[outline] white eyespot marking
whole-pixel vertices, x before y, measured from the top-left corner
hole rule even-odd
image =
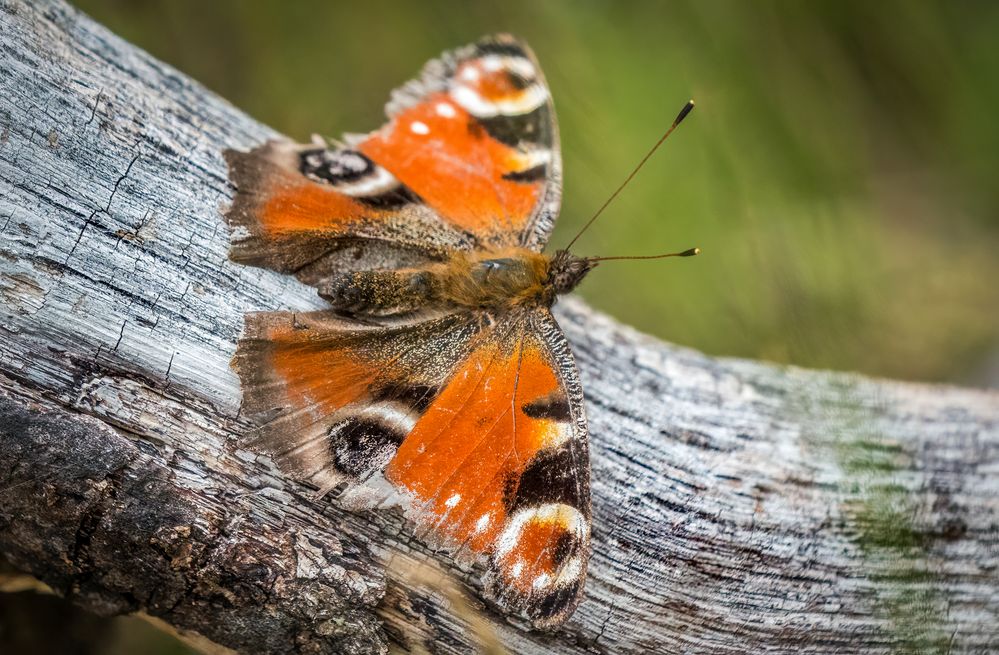
[[[534,589],[540,590],[550,585],[551,580],[551,576],[546,573],[540,573],[534,580],[532,585]]]
[[[438,115],[442,117],[449,118],[454,118],[457,114],[457,112],[451,103],[441,102],[435,106],[435,110]]]
[[[544,104],[548,99],[548,92],[541,84],[534,84],[508,97],[495,101],[491,101],[483,97],[477,90],[470,86],[462,85],[455,86],[450,93],[452,99],[460,106],[473,115],[479,118],[489,118],[501,115],[512,116],[527,114]]]
[[[476,117],[487,118],[503,115],[521,115],[536,109],[546,102],[549,96],[546,88],[537,80],[537,72],[532,62],[523,57],[489,54],[479,59],[463,63],[450,93],[453,100]],[[490,98],[491,94],[483,88],[482,80],[483,76],[494,76],[501,72],[520,78],[523,88],[513,89],[497,98]]]
[[[410,125],[410,129],[413,133],[421,135],[425,135],[430,132],[430,128],[424,123],[420,121],[413,121]]]
[[[511,57],[505,59],[505,65],[509,70],[523,78],[529,80],[535,79],[537,75],[536,69],[530,60],[522,57]]]
[[[512,516],[495,544],[494,557],[501,566],[506,566],[505,575],[510,580],[520,581],[525,572],[534,577],[528,583],[535,592],[545,592],[552,589],[569,587],[581,578],[585,570],[585,551],[588,538],[588,528],[585,518],[577,509],[563,503],[552,503],[537,507],[521,509]],[[549,549],[556,548],[555,544],[549,543],[545,550],[557,566],[554,570],[545,570],[547,565],[530,568],[522,555],[515,551],[525,528],[532,524],[556,524],[574,536],[574,553],[559,562],[554,560],[554,553]]]
[[[414,414],[414,410],[406,404],[396,401],[390,401],[386,400],[372,404],[346,414],[346,416],[352,417],[362,420],[374,421],[404,437],[409,434],[415,426],[417,418]]]
[[[491,513],[486,513],[481,516],[477,521],[475,527],[475,534],[478,534],[484,531],[488,526],[491,520]]]
[[[481,74],[477,67],[473,65],[468,65],[462,68],[459,78],[467,82],[475,82],[480,78]]]
[[[504,69],[502,57],[495,55],[489,55],[480,59],[480,64],[483,69],[488,72],[497,72]]]
[[[349,150],[332,151],[324,150],[305,153],[303,158],[304,162],[311,170],[305,173],[311,178],[321,182],[329,181],[330,177],[335,185],[340,177],[357,177],[369,172],[373,167],[370,161],[359,153]]]
[[[550,163],[552,158],[552,153],[550,149],[544,148],[531,148],[518,153],[518,158],[521,164],[521,170],[527,170],[542,165],[546,165]]]
[[[505,70],[527,80],[533,80],[536,76],[536,72],[532,63],[527,59],[522,57],[506,56],[495,54],[490,54],[479,59],[477,63],[485,71],[489,73],[493,73]]]
[[[363,173],[368,169],[369,165],[368,160],[358,153],[347,151],[343,151],[337,153],[332,162],[335,174],[358,173]]]
[[[445,501],[445,506],[449,508],[449,509],[453,508],[460,502],[461,498],[460,494],[454,494]]]
[[[588,526],[585,518],[579,510],[569,505],[562,503],[552,503],[534,507],[529,507],[521,509],[508,519],[507,524],[497,539],[494,554],[495,559],[502,559],[515,549],[525,527],[529,522],[546,523],[557,523],[578,539],[585,542],[588,538]]]
[[[575,581],[582,575],[583,569],[582,559],[578,554],[563,563],[561,568],[553,582],[559,586],[565,586]]]
[[[545,420],[543,427],[543,433],[540,438],[540,445],[542,449],[548,450],[556,448],[570,440],[573,435],[571,425],[550,420]]]
[[[334,185],[337,191],[349,196],[362,197],[380,195],[397,189],[400,185],[398,179],[385,169],[380,167],[375,167],[371,173],[353,182],[341,182]]]

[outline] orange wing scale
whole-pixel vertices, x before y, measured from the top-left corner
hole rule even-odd
[[[524,345],[510,353],[501,353],[499,344],[490,344],[477,350],[422,416],[401,446],[386,471],[386,478],[415,496],[415,505],[432,515],[437,528],[450,541],[462,543],[471,535],[468,545],[475,551],[488,552],[506,521],[504,499],[508,482],[516,478],[539,451],[558,442],[559,428],[554,421],[527,417],[522,406],[559,390],[559,382],[551,366],[537,349]]]
[[[273,237],[304,232],[322,233],[327,232],[342,233],[349,223],[378,213],[347,196],[332,189],[301,176],[282,171],[270,180],[270,186],[262,195],[265,199],[259,215],[260,226],[266,235]]]
[[[529,168],[530,163],[524,153],[495,139],[446,93],[438,93],[398,114],[390,123],[358,145],[359,150],[394,174],[398,179],[412,189],[443,218],[458,227],[477,234],[516,233],[524,229],[541,194],[542,182],[528,183],[505,179],[504,174]]]
[[[275,371],[285,382],[285,398],[293,407],[308,408],[314,413],[328,415],[364,397],[377,377],[381,367],[352,358],[347,350],[331,349],[328,344],[321,341],[302,342],[296,338],[294,327],[277,330],[270,336],[275,345],[270,363]]]

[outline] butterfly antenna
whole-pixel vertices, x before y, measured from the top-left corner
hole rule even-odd
[[[564,249],[568,251],[579,238],[595,221],[634,177],[649,159],[691,111],[695,104],[693,100],[689,100],[683,107],[671,125],[623,182],[603,204]]]
[[[594,263],[603,261],[616,260],[633,260],[660,259],[670,257],[688,257],[698,255],[702,251],[696,247],[680,252],[655,255],[639,256],[622,256],[600,257],[587,257],[585,261]]]

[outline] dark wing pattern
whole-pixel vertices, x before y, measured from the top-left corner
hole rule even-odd
[[[522,310],[495,323],[483,314],[468,312],[400,326],[362,326],[324,314],[252,314],[234,363],[244,387],[244,410],[260,423],[254,447],[273,456],[281,468],[327,492],[336,489],[347,506],[401,504],[423,538],[460,556],[490,562],[489,593],[507,608],[524,610],[540,628],[561,624],[576,606],[585,576],[589,539],[589,465],[581,391],[569,349],[548,310]]]
[[[243,392],[242,410],[258,424],[250,446],[273,456],[281,469],[320,488],[325,493],[340,486],[353,487],[380,472],[455,369],[471,352],[473,339],[486,337],[476,316],[455,314],[391,327],[359,323],[324,311],[304,313],[277,312],[250,314],[232,366],[241,377]]]
[[[566,341],[548,310],[534,309],[511,316],[510,330],[472,350],[417,422],[386,469],[385,477],[411,499],[417,510],[412,517],[439,543],[487,556],[491,567],[486,588],[506,608],[524,611],[538,628],[559,626],[575,609],[582,591],[589,554],[590,497],[587,431],[577,371]]]
[[[387,106],[388,123],[370,135],[349,136],[343,148],[271,142],[249,152],[228,151],[226,155],[238,194],[226,217],[233,229],[232,256],[233,260],[295,274],[310,284],[334,271],[396,267],[442,257],[448,250],[518,246],[541,250],[550,233],[560,205],[561,161],[554,111],[547,86],[531,50],[509,36],[495,36],[446,54],[426,65],[420,76],[394,92]]]

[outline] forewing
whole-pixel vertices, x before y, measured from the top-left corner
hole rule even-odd
[[[387,108],[389,123],[369,135],[348,137],[349,145],[337,148],[272,141],[249,152],[227,151],[226,156],[237,195],[225,216],[233,229],[231,255],[233,260],[295,274],[310,284],[334,271],[396,267],[441,258],[450,250],[521,245],[540,250],[547,239],[560,207],[561,169],[557,129],[550,94],[530,49],[508,36],[496,36],[443,55],[427,64],[419,77],[394,92]]]
[[[356,148],[390,171],[417,194],[450,225],[473,234],[480,244],[495,246],[523,246],[541,250],[547,240],[559,211],[561,195],[561,162],[557,124],[551,96],[536,58],[528,47],[509,35],[497,35],[448,53],[426,65],[419,77],[394,92],[386,109],[390,122],[378,131],[356,141]]]
[[[394,268],[418,265],[443,258],[449,250],[471,248],[473,239],[441,221],[436,214],[381,167],[354,150],[334,150],[273,140],[249,152],[229,150],[225,154],[236,195],[225,216],[232,230],[230,256],[235,261],[295,275],[306,283],[314,284],[336,272]]]

